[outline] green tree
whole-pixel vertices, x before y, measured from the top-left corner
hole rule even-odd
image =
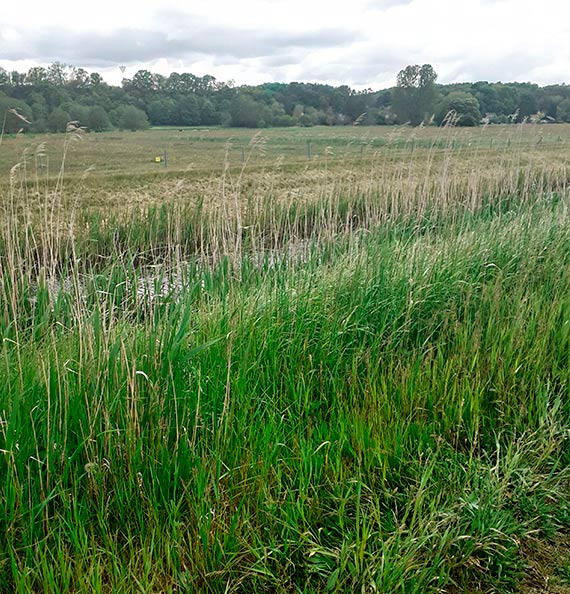
[[[272,100],[270,107],[271,112],[270,119],[268,123],[269,125],[282,127],[283,126],[290,126],[293,124],[291,116],[287,115],[282,104],[275,100]]]
[[[497,91],[494,85],[492,85],[485,81],[481,81],[471,85],[471,93],[476,97],[479,102],[481,114],[494,113],[501,113],[501,106],[497,95]]]
[[[171,98],[162,98],[149,102],[147,110],[149,119],[152,125],[157,125],[157,126],[178,124],[176,110],[176,104]]]
[[[70,114],[61,107],[57,107],[52,111],[48,117],[47,122],[47,127],[50,132],[65,132],[67,128],[67,125],[71,119]]]
[[[107,113],[103,107],[99,106],[93,106],[89,111],[87,121],[88,128],[92,131],[96,132],[100,132],[109,129],[111,126]]]
[[[301,122],[304,115],[304,106],[300,104],[296,104],[293,109],[292,114],[292,120],[294,125],[296,126],[301,125]]]
[[[52,85],[59,86],[63,86],[68,82],[69,78],[69,66],[60,62],[55,62],[49,66],[47,70],[47,78]]]
[[[131,105],[126,106],[121,106],[118,111],[117,121],[119,128],[133,131],[149,128],[149,122],[145,112]]]
[[[103,80],[100,74],[95,72],[90,74],[88,84],[91,86],[97,86],[102,84]]]
[[[26,82],[31,85],[37,86],[38,85],[45,84],[48,80],[47,72],[45,68],[41,67],[31,67],[26,76]]]
[[[570,122],[570,99],[565,99],[559,103],[556,111],[557,119],[566,122]]]
[[[347,100],[345,108],[345,113],[350,119],[353,122],[358,119],[360,121],[365,113],[369,111],[369,108],[367,104],[368,93],[372,91],[356,92],[352,91]]]
[[[138,70],[135,74],[130,82],[132,91],[136,92],[139,95],[147,95],[153,92],[156,88],[156,80],[154,75],[150,71],[146,70]]]
[[[175,106],[176,110],[175,110],[177,125],[186,126],[194,126],[200,124],[200,106],[197,98],[192,94],[178,96]]]
[[[537,99],[536,94],[530,90],[523,90],[519,96],[519,119],[522,120],[527,117],[531,115],[536,113],[538,109],[538,103]]]
[[[29,95],[28,100],[33,114],[32,123],[32,130],[35,132],[45,132],[47,128],[47,119],[49,110],[45,99],[42,93],[38,92],[33,92]]]
[[[510,115],[514,115],[518,108],[519,104],[518,90],[511,85],[500,84],[495,85],[498,105],[497,113],[503,114],[508,116]]]
[[[181,77],[179,73],[173,72],[167,77],[164,87],[165,91],[170,94],[176,94],[183,91],[183,86],[181,82]]]
[[[565,99],[560,95],[546,95],[541,98],[539,105],[540,110],[544,112],[546,116],[556,119],[557,117],[557,110],[560,103]]]
[[[85,126],[87,125],[90,109],[89,107],[78,103],[71,103],[71,104],[61,106],[69,113],[70,121],[74,121],[79,122],[79,126]]]
[[[311,127],[317,125],[326,123],[326,114],[322,110],[318,110],[315,108],[310,106],[305,108],[304,112],[301,116],[299,120],[299,125],[306,127]]]
[[[219,113],[214,104],[208,97],[199,97],[199,103],[200,117],[199,122],[203,125],[214,125],[219,124],[222,120],[222,113]],[[231,116],[228,111],[226,114],[226,122],[231,123]],[[230,110],[230,103],[228,102],[227,110]]]
[[[397,85],[393,91],[392,98],[393,109],[396,114],[399,123],[409,123],[415,126],[421,123],[433,115],[437,93],[435,85],[437,75],[432,66],[427,63],[422,66],[416,65],[408,66],[399,72],[397,79]]]
[[[475,126],[479,125],[481,118],[479,103],[476,97],[467,92],[458,91],[451,93],[444,98],[440,104],[436,117],[437,123],[441,125],[447,121],[449,115],[456,126]]]
[[[12,71],[9,76],[10,80],[9,83],[11,86],[16,87],[21,86],[25,84],[26,75],[24,73],[20,73],[17,71]]]
[[[231,111],[231,126],[254,128],[259,127],[261,122],[263,119],[263,107],[248,95],[241,94],[236,97],[233,103]]]
[[[71,85],[78,88],[83,88],[88,85],[90,80],[90,76],[88,72],[83,68],[79,68],[71,67],[68,83]]]

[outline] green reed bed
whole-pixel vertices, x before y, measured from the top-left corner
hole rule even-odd
[[[570,214],[566,195],[543,192],[494,205],[425,211],[422,217],[385,217],[381,225],[357,230],[347,224],[279,256],[243,251],[207,261],[177,261],[174,236],[157,241],[152,220],[146,232],[134,220],[130,243],[109,242],[118,248],[90,275],[70,258],[60,272],[67,279],[54,286],[46,270],[25,271],[26,249],[6,235],[0,293],[0,333],[3,337],[0,391],[0,592],[307,592],[372,592],[511,591],[520,585],[526,567],[521,552],[530,539],[547,539],[570,528]],[[154,291],[137,291],[149,271],[134,266],[141,233],[148,248],[168,245],[166,263],[155,270]]]

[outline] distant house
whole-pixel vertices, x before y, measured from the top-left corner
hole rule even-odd
[[[531,114],[528,118],[528,123],[543,124],[547,124],[556,123],[556,119],[543,113],[544,112],[539,112],[535,114]]]
[[[509,117],[502,114],[497,114],[493,112],[486,112],[481,120],[481,124],[485,125],[492,124],[503,124],[510,123]]]

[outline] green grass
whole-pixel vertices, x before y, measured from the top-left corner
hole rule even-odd
[[[496,156],[506,150],[535,151],[552,159],[561,151],[567,150],[570,142],[570,126],[563,124],[543,126],[527,124],[514,126],[492,126],[476,129],[446,129],[430,127],[418,129],[390,126],[359,127],[355,126],[301,128],[276,128],[257,130],[231,128],[154,128],[146,131],[132,132],[115,131],[85,134],[65,160],[65,174],[68,179],[81,178],[89,168],[89,178],[107,178],[111,176],[170,175],[174,173],[212,172],[219,176],[227,162],[233,168],[239,169],[250,151],[252,138],[257,134],[263,139],[263,149],[247,160],[249,167],[271,166],[278,158],[295,165],[319,164],[323,161],[344,168],[348,160],[373,159],[378,151],[398,154],[398,158],[409,158],[410,154],[419,152],[421,159],[432,149],[461,151],[463,159],[486,153]],[[24,149],[29,149],[28,159],[42,178],[58,176],[61,166],[65,134],[5,136],[0,153],[0,179],[5,178],[14,164],[21,160]],[[168,168],[155,162],[155,156],[162,156],[167,150]],[[310,160],[306,144],[310,141]]]
[[[315,202],[276,203],[245,173],[240,185],[247,200],[216,215],[192,205],[142,209],[134,219],[105,219],[97,229],[91,214],[58,239],[23,215],[34,196],[22,189],[13,207],[7,197],[0,258],[0,332],[2,339],[0,398],[0,592],[258,592],[512,592],[521,585],[527,568],[523,551],[526,542],[552,539],[570,528],[570,222],[568,197],[559,179],[543,169],[519,169],[490,195],[454,171],[449,183],[410,197],[403,180],[400,198],[391,184],[384,193],[341,185]],[[136,290],[148,281],[166,289],[158,296]],[[68,282],[53,289],[53,270]],[[565,579],[564,559],[555,567],[559,581]]]

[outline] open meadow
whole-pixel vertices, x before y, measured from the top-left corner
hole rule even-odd
[[[472,128],[334,127],[263,129],[182,129],[3,137],[0,154],[0,593],[347,593],[570,592],[570,125],[519,125]]]

